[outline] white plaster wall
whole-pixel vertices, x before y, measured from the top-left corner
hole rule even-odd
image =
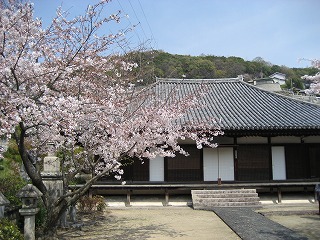
[[[229,148],[220,148],[218,149],[219,153],[219,162],[220,176],[223,182],[225,180],[233,181],[234,179],[234,163],[233,152],[233,148],[227,147]]]
[[[237,138],[237,143],[240,144],[267,144],[268,142],[268,138],[266,137],[239,137],[241,138]]]
[[[304,143],[320,143],[320,136],[307,136],[309,137],[304,137],[303,139]]]
[[[217,181],[217,180],[219,176],[222,180],[230,181],[234,180],[234,169],[233,148],[231,147],[225,148],[214,148],[216,149],[209,148],[205,148],[203,151],[203,159],[204,181]]]
[[[282,144],[289,143],[300,143],[301,141],[300,137],[288,136],[279,136],[277,137],[272,137],[271,139],[271,143],[278,143]]]
[[[273,180],[284,180],[286,179],[286,175],[285,156],[285,150],[284,146],[273,146],[272,149],[272,164]]]
[[[217,136],[216,138],[215,136],[213,142],[220,144],[234,144],[234,138],[232,137],[221,136]],[[182,145],[185,144],[195,144],[197,143],[193,140],[187,138],[187,139],[184,140],[178,139],[178,143]]]
[[[179,139],[178,138],[178,143],[182,145],[187,144],[192,144],[196,145],[196,141],[192,140],[192,139],[187,138],[183,140]]]
[[[150,159],[149,170],[149,175],[150,181],[164,181],[164,157],[161,157],[159,156],[153,159]]]
[[[217,181],[218,177],[218,153],[216,149],[208,148],[204,148],[203,151],[203,165],[204,177],[204,181]]]
[[[215,142],[219,144],[234,144],[234,138],[230,137],[220,136],[218,136],[214,138],[214,142]]]

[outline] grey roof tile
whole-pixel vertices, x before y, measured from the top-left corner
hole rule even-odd
[[[230,78],[228,79],[159,79],[154,86],[158,93],[165,92],[167,96],[171,90],[176,89],[175,93],[181,98],[189,94],[195,94],[201,91],[206,92],[201,97],[201,106],[196,108],[192,109],[186,118],[197,122],[207,121],[211,119],[215,119],[222,130],[266,130],[270,129],[274,130],[281,129],[320,129],[320,106],[287,97],[273,92],[269,92],[246,83],[236,78]]]

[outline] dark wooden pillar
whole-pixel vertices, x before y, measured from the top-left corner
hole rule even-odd
[[[272,148],[271,141],[271,137],[268,137],[268,141],[269,155],[269,180],[273,180],[273,171],[272,156]]]
[[[237,141],[237,137],[234,137],[234,144],[235,146],[233,147],[234,151],[234,179],[235,181],[238,180],[238,154]]]

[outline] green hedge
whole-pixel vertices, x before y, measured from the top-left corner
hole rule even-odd
[[[23,235],[19,230],[19,229],[16,224],[6,219],[0,219],[0,239],[3,240],[22,240],[24,239]]]
[[[15,205],[17,206],[21,205],[21,200],[16,196],[19,190],[20,192],[21,188],[27,184],[19,175],[20,174],[16,174],[12,176],[8,176],[0,177],[0,190],[4,195],[10,202],[11,205]]]

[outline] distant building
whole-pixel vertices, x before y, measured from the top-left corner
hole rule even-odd
[[[268,77],[255,79],[249,81],[247,82],[262,89],[273,92],[278,92],[282,90],[281,87],[281,85],[285,84],[286,79],[286,75],[281,73],[276,72]]]
[[[4,152],[8,149],[8,140],[3,138],[0,138],[0,148],[2,148]]]
[[[266,78],[261,78],[248,81],[248,83],[249,83],[262,89],[273,92],[278,92],[282,90],[279,83],[274,81],[272,78],[268,77]]]
[[[274,83],[279,83],[281,85],[285,84],[286,76],[286,75],[282,73],[277,72],[273,74],[268,77],[272,79]]]

